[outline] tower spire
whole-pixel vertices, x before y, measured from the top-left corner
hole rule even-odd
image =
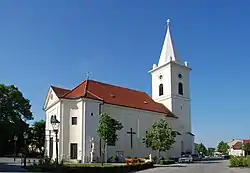
[[[159,61],[158,66],[161,66],[171,61],[173,61],[177,63],[181,63],[176,54],[176,50],[175,50],[174,46],[171,36],[170,18],[169,20],[168,18],[167,23],[167,30],[164,41],[162,48],[162,49]]]

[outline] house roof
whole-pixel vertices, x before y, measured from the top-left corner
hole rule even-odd
[[[91,99],[103,101],[104,103],[121,106],[144,110],[161,113],[165,114],[170,117],[178,118],[177,116],[173,114],[170,110],[163,105],[163,104],[155,102],[149,95],[144,92],[139,91],[121,87],[92,80],[86,80],[79,84],[78,86],[71,90],[64,89],[56,87],[53,87],[53,89],[59,98],[69,99],[73,99],[82,98],[82,97]]]
[[[242,142],[238,142],[236,143],[231,147],[235,150],[239,150],[242,149]]]
[[[70,91],[70,90],[57,87],[53,86],[50,87],[54,90],[55,94],[56,92],[57,97],[61,98],[61,97]]]
[[[227,143],[231,149],[233,146],[234,145],[238,142],[241,142],[241,140],[237,140],[233,139],[233,140]]]
[[[242,143],[247,144],[245,143],[250,143],[250,140],[248,139],[242,141],[244,142]]]

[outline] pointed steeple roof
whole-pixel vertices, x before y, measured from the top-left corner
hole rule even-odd
[[[167,22],[167,31],[165,37],[165,38],[162,49],[159,61],[158,66],[159,67],[171,61],[173,61],[177,63],[181,63],[181,62],[178,58],[176,52],[171,36],[170,25],[170,19],[168,19]]]

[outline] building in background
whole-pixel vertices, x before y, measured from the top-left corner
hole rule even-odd
[[[250,143],[250,140],[246,139],[247,140],[240,140],[234,139],[226,144],[230,145],[228,146],[230,147],[228,151],[229,155],[236,156],[245,156],[244,145],[244,144],[249,143]]]

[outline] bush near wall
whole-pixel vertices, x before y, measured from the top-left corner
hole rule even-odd
[[[160,165],[164,165],[175,164],[175,161],[173,160],[160,160],[159,163]]]
[[[230,165],[228,166],[233,167],[250,167],[250,157],[237,157],[231,156],[229,162],[230,160]]]
[[[77,164],[73,165],[71,164],[58,167],[54,166],[56,165],[51,165],[45,166],[45,165],[40,167],[36,166],[26,167],[28,168],[27,170],[31,172],[51,172],[70,173],[83,173],[81,172],[88,173],[127,173],[129,172],[142,170],[146,169],[153,168],[153,163],[139,163],[141,164],[125,165],[106,164],[105,163],[103,167],[99,164]]]

